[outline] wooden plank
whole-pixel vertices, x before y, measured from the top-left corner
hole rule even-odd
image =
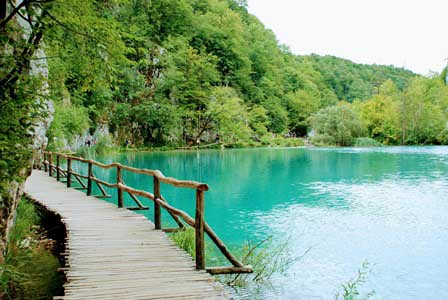
[[[87,188],[86,184],[82,181],[77,173],[73,172],[71,172],[75,178],[81,186],[83,189],[87,189]]]
[[[80,191],[65,188],[65,184],[58,182],[43,172],[34,170],[25,185],[25,193],[49,209],[60,215],[67,229],[66,249],[63,254],[67,265],[62,269],[68,281],[64,284],[65,295],[53,299],[68,300],[95,299],[99,300],[126,299],[138,300],[151,299],[182,299],[186,300],[199,299],[230,299],[222,285],[215,282],[213,278],[203,270],[196,270],[194,262],[190,256],[175,246],[162,231],[154,230],[155,226],[143,216],[101,200],[87,196]],[[171,207],[161,199],[157,199],[158,205]]]
[[[117,195],[118,207],[122,208],[123,206],[123,190],[120,186],[121,183],[122,185],[122,173],[120,165],[119,167],[118,165],[116,169],[116,173],[117,179],[116,177],[117,185]]]
[[[211,274],[217,275],[220,274],[226,274],[245,273],[252,273],[253,271],[251,266],[245,267],[237,267],[229,266],[231,267],[226,266],[224,267],[214,267],[206,268],[206,271],[210,273]]]
[[[205,252],[204,229],[204,191],[198,190],[196,192],[196,201],[195,224],[195,249],[196,269],[205,269]]]
[[[149,210],[149,207],[141,206],[137,206],[139,207],[126,207],[127,209],[132,211],[143,210]]]
[[[60,179],[60,173],[61,175],[60,168],[60,157],[58,154],[56,157],[56,173],[57,175],[56,176],[58,182]]]
[[[108,195],[103,186],[96,180],[95,181],[96,185],[97,185],[101,192],[103,196],[111,197],[109,196],[111,195]],[[96,179],[97,179],[93,172],[92,173],[92,174],[95,180]]]
[[[87,196],[90,196],[92,192],[92,178],[93,176],[92,163],[89,163],[88,166],[88,176],[87,181],[88,179],[87,186]]]
[[[159,179],[155,176],[153,178],[153,182],[154,202],[154,217],[155,229],[161,229],[161,211],[160,204],[156,200],[161,199],[160,188],[160,183]]]

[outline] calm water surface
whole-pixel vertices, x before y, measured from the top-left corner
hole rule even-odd
[[[306,255],[294,263],[285,276],[275,276],[271,285],[239,291],[238,299],[333,299],[341,284],[353,278],[364,260],[370,263],[368,280],[364,285],[365,291],[376,291],[375,299],[448,299],[448,147],[386,147],[382,148],[327,148],[250,149],[218,151],[146,153],[128,154],[99,159],[104,162],[120,161],[125,164],[141,168],[160,169],[166,176],[207,182],[211,189],[206,194],[206,220],[229,246],[239,247],[247,240],[258,241],[268,236],[280,241],[288,239],[292,257],[299,257],[309,249]],[[161,193],[174,205],[194,215],[194,192],[176,190],[164,185]],[[125,173],[124,178],[128,185],[152,190],[152,179]],[[97,176],[112,180],[114,174],[107,175],[96,169]],[[152,211],[144,213],[152,219]],[[164,223],[169,221],[164,215]]]

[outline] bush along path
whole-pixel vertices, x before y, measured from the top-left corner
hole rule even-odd
[[[63,294],[63,287],[64,277],[57,269],[62,266],[62,262],[58,254],[64,252],[65,229],[58,216],[46,210],[29,199],[22,198],[18,206],[15,222],[12,229],[4,263],[0,267],[0,299],[4,300],[37,299],[50,299],[54,296]]]

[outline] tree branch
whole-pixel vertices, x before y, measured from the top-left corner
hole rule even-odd
[[[22,8],[28,3],[32,1],[33,0],[24,0],[16,7],[14,7],[13,11],[4,19],[1,21],[0,22],[0,29],[4,28],[9,21],[19,12],[21,8]]]
[[[69,27],[55,17],[49,13],[47,11],[46,16],[47,16],[55,22],[60,26],[69,31],[79,35],[85,36],[94,40],[97,40],[97,38],[86,33],[77,31]]]
[[[35,26],[28,39],[27,44],[29,46],[24,49],[16,61],[15,67],[0,81],[0,85],[5,87],[13,82],[18,80],[19,74],[22,74],[23,70],[28,66],[33,54],[35,50],[38,46],[43,36],[43,23],[41,22]],[[45,13],[45,11],[42,11],[42,17]]]

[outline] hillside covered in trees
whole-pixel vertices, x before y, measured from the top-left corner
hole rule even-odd
[[[308,136],[315,145],[448,144],[448,70],[430,77],[419,76],[407,70],[390,66],[364,65],[329,56],[322,57],[317,55],[297,56],[277,42],[275,35],[254,16],[249,14],[245,0],[12,0],[0,2],[0,264],[4,265],[13,243],[7,249],[11,228],[15,221],[15,212],[23,191],[23,185],[33,163],[39,168],[39,157],[46,146],[45,133],[49,140],[47,149],[67,150],[67,146],[99,128],[112,137],[115,144],[122,144],[126,139],[136,146],[168,146],[175,147],[194,144],[198,142],[212,143],[218,140],[226,145],[272,145],[281,136]],[[20,276],[1,270],[2,275]],[[9,286],[9,280],[1,281]]]
[[[45,48],[48,59],[51,96],[56,108],[55,117],[49,132],[50,148],[60,148],[88,130],[92,131],[99,126],[107,126],[119,144],[128,139],[132,144],[141,146],[184,145],[199,141],[212,142],[219,133],[221,142],[232,143],[268,139],[274,134],[293,134],[304,137],[313,128],[313,140],[319,144],[351,145],[356,137],[367,136],[388,144],[444,143],[448,106],[448,92],[439,77],[425,78],[404,69],[386,66],[356,64],[344,59],[328,56],[297,56],[278,43],[274,34],[265,28],[259,20],[248,12],[244,1],[224,0],[190,1],[184,0],[145,0],[141,1],[124,1],[78,2],[68,12],[65,5],[57,2],[52,6],[52,17],[59,26],[47,36]],[[79,11],[89,12],[79,23]]]

